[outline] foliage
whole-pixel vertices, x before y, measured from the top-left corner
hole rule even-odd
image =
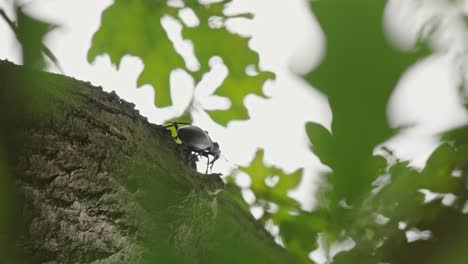
[[[240,167],[229,180],[233,180],[239,176],[238,172],[242,172],[251,175],[251,185],[244,190],[252,190],[255,194],[255,201],[250,205],[253,207],[259,207],[263,209],[263,214],[259,220],[265,225],[278,225],[282,232],[282,240],[288,245],[288,249],[292,251],[305,260],[301,253],[312,249],[310,242],[310,238],[314,238],[318,231],[322,229],[325,224],[322,218],[316,216],[316,214],[308,214],[304,212],[300,213],[300,204],[294,199],[288,196],[288,191],[298,186],[302,178],[303,171],[300,169],[289,174],[274,166],[269,166],[265,165],[263,160],[264,154],[263,150],[259,150],[251,163],[248,167]]]
[[[431,155],[423,169],[419,171],[410,166],[408,161],[399,160],[390,150],[386,149],[386,155],[375,155],[373,149],[399,131],[389,127],[386,115],[386,105],[395,86],[406,68],[431,53],[423,42],[412,52],[404,53],[393,48],[386,39],[381,24],[385,1],[348,1],[329,0],[311,3],[312,9],[324,29],[327,40],[327,52],[322,64],[304,78],[327,96],[333,115],[331,132],[318,123],[308,122],[305,127],[312,146],[311,150],[333,171],[324,175],[326,180],[317,195],[318,207],[312,212],[304,212],[297,207],[292,211],[290,204],[278,203],[279,216],[267,213],[261,220],[273,220],[280,228],[280,234],[287,249],[306,260],[309,253],[316,248],[319,235],[322,239],[322,246],[329,254],[332,245],[349,238],[355,243],[353,248],[335,256],[327,255],[329,262],[333,257],[333,263],[446,263],[448,258],[451,263],[465,263],[468,259],[461,245],[466,244],[466,226],[468,218],[462,211],[467,197],[466,182],[466,168],[468,161],[467,128],[456,129],[444,135],[443,140],[451,143],[442,143]],[[261,164],[261,154],[254,159],[250,168],[240,168],[252,177],[252,189],[261,202],[265,193],[279,195],[281,198],[268,196],[267,201],[278,201],[287,196],[276,191],[276,186],[269,189],[261,184],[265,177],[277,174],[271,167]],[[421,234],[422,230],[430,233],[429,237],[423,237],[413,242],[408,241],[407,232]],[[423,191],[435,193],[437,199],[426,202]],[[457,198],[453,203],[442,202],[449,193]],[[268,202],[263,208],[268,212]]]
[[[17,18],[17,22],[16,23],[10,19],[3,9],[0,8],[0,15],[4,21],[10,28],[19,42],[21,43],[23,64],[30,67],[34,67],[41,70],[45,65],[44,57],[47,56],[60,70],[60,67],[56,58],[52,52],[43,44],[43,38],[49,31],[53,30],[55,26],[51,24],[32,17],[24,12],[21,6],[14,6]]]
[[[109,54],[112,63],[118,65],[125,54],[140,57],[144,63],[144,69],[138,79],[137,85],[151,84],[156,90],[155,105],[161,107],[172,105],[169,77],[173,69],[180,68],[190,71],[177,51],[161,23],[162,19],[171,18],[183,26],[182,36],[193,43],[195,53],[200,65],[199,69],[190,72],[196,83],[201,81],[204,74],[210,71],[209,60],[215,56],[220,56],[229,70],[229,74],[214,94],[225,97],[231,99],[231,107],[227,110],[212,110],[208,111],[211,118],[222,125],[226,125],[228,121],[236,119],[248,119],[248,113],[243,104],[243,98],[249,94],[263,95],[262,88],[264,81],[275,76],[271,73],[262,71],[258,69],[258,55],[248,48],[249,39],[228,31],[225,25],[225,20],[234,17],[249,17],[249,13],[232,16],[224,16],[223,9],[232,1],[226,0],[210,4],[203,4],[198,1],[192,0],[183,2],[183,6],[168,5],[165,1],[143,1],[117,0],[103,13],[101,26],[94,36],[91,49],[88,54],[88,60],[93,61],[99,54]],[[185,25],[178,15],[182,9],[189,9],[193,11],[199,20],[199,25]],[[260,72],[256,75],[252,76],[246,74],[246,67],[252,65]],[[197,103],[193,101],[188,110]]]
[[[21,251],[13,241],[17,240],[19,236],[20,224],[16,204],[18,202],[18,194],[14,192],[15,188],[14,168],[10,165],[13,158],[18,151],[20,141],[16,132],[15,128],[24,121],[23,115],[28,111],[38,106],[42,107],[43,97],[40,91],[28,87],[32,87],[36,81],[30,73],[32,69],[42,69],[45,65],[45,56],[58,66],[58,62],[53,54],[43,43],[43,39],[48,32],[55,27],[48,23],[32,17],[23,11],[22,7],[14,5],[13,7],[17,20],[16,22],[6,15],[4,10],[0,8],[0,21],[6,23],[10,28],[21,45],[22,60],[26,69],[22,79],[17,76],[0,76],[0,170],[0,263],[6,260],[10,263],[20,263],[22,259]]]

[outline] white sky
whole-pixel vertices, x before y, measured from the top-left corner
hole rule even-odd
[[[289,172],[305,167],[304,181],[294,197],[301,197],[304,207],[309,209],[314,205],[310,194],[315,188],[318,174],[326,169],[310,151],[304,129],[304,121],[318,122],[329,128],[331,121],[331,113],[325,97],[292,72],[307,73],[320,62],[321,55],[325,48],[324,36],[316,20],[309,11],[305,0],[235,0],[227,12],[252,12],[257,16],[251,21],[239,20],[228,23],[229,28],[252,36],[251,47],[260,53],[260,67],[277,73],[277,81],[265,84],[264,91],[272,98],[264,99],[251,95],[244,101],[252,118],[247,122],[231,122],[227,130],[214,124],[202,113],[196,113],[194,123],[208,131],[213,139],[219,142],[223,153],[233,164],[248,165],[258,147],[265,148],[265,162],[282,167]],[[101,86],[107,91],[116,91],[119,96],[136,104],[142,115],[147,116],[151,122],[159,124],[181,112],[188,101],[187,94],[191,95],[194,84],[190,76],[182,70],[175,70],[170,78],[176,88],[173,108],[155,109],[153,89],[147,85],[136,90],[136,79],[144,66],[138,58],[126,56],[117,71],[111,64],[107,56],[99,57],[92,66],[87,63],[86,56],[93,34],[98,28],[102,11],[111,4],[112,0],[36,0],[29,3],[28,9],[37,16],[61,26],[47,36],[46,43],[58,58],[66,75]],[[412,67],[402,78],[389,104],[389,114],[392,126],[416,125],[387,142],[399,157],[412,160],[413,165],[421,167],[436,144],[433,134],[466,122],[468,117],[459,100],[450,59],[453,54],[442,54],[430,58]],[[215,60],[213,69],[208,79],[196,91],[195,95],[205,107],[212,107],[220,102],[222,106],[224,101],[208,95],[225,72],[224,66]],[[16,41],[7,25],[0,20],[0,56],[20,64]],[[416,30],[406,25],[404,31],[398,26],[405,13],[400,11],[393,21],[387,23],[392,35],[399,37],[401,46],[410,46],[412,39],[407,32]],[[221,159],[215,166],[214,171],[227,171],[231,166]],[[8,8],[13,0],[0,0],[0,5],[12,18],[12,12]],[[389,6],[388,11],[401,8],[402,0],[394,0]],[[166,19],[166,26],[176,31],[178,25]],[[196,68],[196,61],[191,60],[188,64]],[[190,50],[186,48],[184,54],[190,55]],[[183,48],[186,43],[177,43]]]

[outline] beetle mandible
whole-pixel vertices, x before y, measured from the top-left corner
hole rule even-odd
[[[166,128],[175,127],[177,136],[175,138],[179,138],[182,144],[188,148],[188,149],[197,154],[192,158],[190,159],[189,163],[200,156],[206,157],[208,161],[205,174],[206,173],[207,175],[209,167],[211,170],[215,161],[218,160],[221,154],[218,143],[213,141],[209,136],[206,131],[204,131],[200,128],[189,123],[181,122],[173,122],[168,125],[163,126]],[[210,162],[210,155],[214,157]]]

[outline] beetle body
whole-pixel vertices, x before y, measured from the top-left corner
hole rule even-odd
[[[176,130],[177,135],[180,140],[191,149],[195,151],[202,151],[208,149],[210,149],[213,143],[210,137],[203,130],[198,127],[191,125],[187,125],[182,127],[181,127]]]
[[[221,153],[217,142],[213,142],[207,133],[200,128],[192,125],[188,123],[175,122],[171,124],[164,127],[175,127],[177,136],[180,140],[183,145],[196,154],[189,162],[200,156],[204,156],[208,159],[206,173],[208,173],[208,168],[213,167],[215,161],[220,157]],[[210,156],[213,156],[213,158],[210,162]]]

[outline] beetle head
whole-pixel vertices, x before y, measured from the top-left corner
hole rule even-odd
[[[208,163],[212,165],[210,167],[212,170],[215,161],[220,158],[221,153],[219,148],[219,144],[217,142],[213,142],[211,148],[210,147],[210,152],[209,154],[213,155],[213,160]]]
[[[213,142],[212,146],[210,150],[211,153],[214,157],[214,159],[209,163],[213,163],[212,164],[218,159],[219,159],[219,158],[221,154],[221,152],[219,148],[219,144],[217,142]]]

